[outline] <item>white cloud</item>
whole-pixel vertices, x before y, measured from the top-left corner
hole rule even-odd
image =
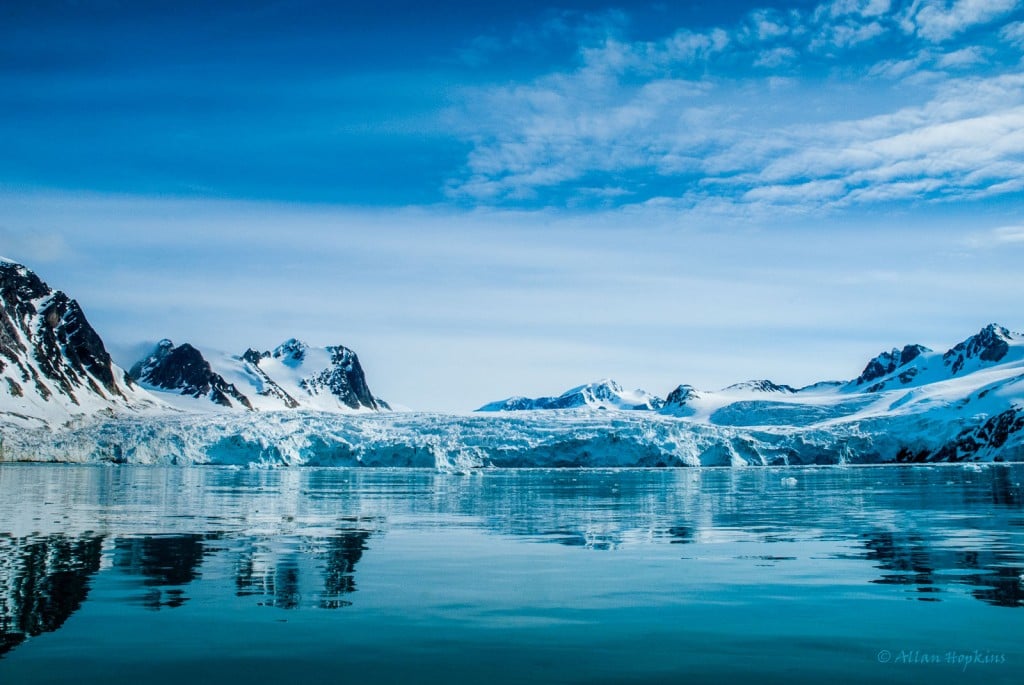
[[[748,17],[748,25],[742,34],[748,39],[763,42],[774,40],[790,34],[791,28],[783,15],[773,10],[754,10]]]
[[[949,45],[944,53],[931,44],[947,19],[962,27],[987,22],[1005,14],[1010,5],[1001,0],[982,5],[970,0],[947,3],[916,1],[900,15],[921,37],[893,34],[908,45],[906,54],[866,67],[866,78],[844,72],[829,83],[830,92],[800,76],[800,60],[807,47],[820,46],[826,56],[881,36],[894,25],[896,11],[886,0],[835,0],[810,13],[754,11],[732,30],[676,31],[663,40],[633,42],[610,38],[582,48],[580,66],[520,85],[478,89],[471,96],[461,125],[472,145],[464,175],[449,184],[450,195],[489,203],[523,199],[574,203],[592,200],[668,204],[709,212],[756,213],[848,207],[905,198],[923,201],[966,200],[1016,192],[1024,173],[1024,77],[999,65],[997,49],[983,44]],[[763,80],[734,75],[737,61],[770,72]],[[594,192],[606,180],[616,195]],[[781,81],[771,71],[783,69],[789,78]],[[891,92],[885,81],[899,82]]]
[[[1010,226],[1000,227],[993,230],[990,235],[992,241],[998,244],[1015,244],[1024,245],[1024,225],[1019,225],[1015,226]]]
[[[970,67],[988,62],[987,50],[979,46],[969,46],[940,56],[936,61],[937,66],[944,69]]]
[[[754,66],[769,68],[776,68],[783,65],[792,63],[797,57],[797,53],[794,49],[787,47],[779,47],[761,52],[759,56],[754,62]]]
[[[1019,21],[1008,24],[1001,30],[1000,35],[1002,39],[1010,43],[1019,47],[1024,45],[1024,21]]]
[[[832,33],[831,42],[838,47],[842,48],[849,47],[868,41],[883,34],[885,30],[879,22],[874,21],[866,24],[847,24],[837,25],[833,28]]]
[[[510,97],[504,102],[501,139],[479,146],[469,160],[475,175],[452,191],[487,199],[523,197],[596,173],[625,174],[645,168],[667,178],[680,174],[699,179],[701,191],[692,184],[680,186],[676,199],[697,208],[733,205],[737,211],[768,211],[801,203],[806,211],[907,198],[947,200],[1013,192],[1017,179],[1024,178],[1024,74],[984,78],[971,77],[947,81],[922,105],[907,106],[880,115],[813,122],[802,117],[799,89],[781,101],[767,83],[747,85],[742,93],[726,97],[714,83],[663,80],[628,90],[611,81],[598,102],[581,91],[565,92],[573,79],[557,81],[560,90]],[[642,202],[646,195],[620,181],[614,187],[632,191],[631,199]],[[516,108],[516,101],[530,103],[529,109]],[[835,101],[836,114],[842,112],[842,102]]]
[[[1024,247],[1024,225],[1017,224],[1013,225],[1002,226],[985,231],[970,234],[962,241],[967,247],[984,250],[993,249],[1003,249],[1015,247]]]
[[[1024,245],[1024,225],[1002,227],[992,230],[993,239],[998,243],[1007,244],[1017,244]]]
[[[757,186],[744,194],[743,199],[752,202],[766,202],[772,204],[796,204],[804,206],[814,206],[824,202],[837,200],[845,194],[846,186],[841,180],[820,180],[788,185]]]
[[[823,4],[817,7],[813,14],[815,21],[821,21],[827,18],[833,18],[852,16],[872,18],[882,16],[889,12],[891,5],[890,0],[835,0]]]
[[[978,25],[986,24],[1020,7],[1019,0],[935,0],[916,0],[905,13],[903,21],[904,31],[915,32],[922,37],[933,42],[942,42]]]
[[[894,80],[899,80],[911,76],[919,71],[922,65],[932,60],[932,55],[926,51],[921,51],[909,58],[883,60],[870,67],[869,76]]]

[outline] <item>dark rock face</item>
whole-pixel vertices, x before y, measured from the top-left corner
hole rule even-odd
[[[296,409],[303,406],[302,397],[331,394],[347,407],[354,409],[367,408],[377,410],[386,406],[374,398],[367,385],[363,370],[355,353],[344,346],[327,347],[329,365],[298,381],[300,392],[288,383],[274,381],[281,368],[274,364],[268,364],[268,359],[291,368],[293,373],[302,373],[312,357],[306,344],[295,339],[290,339],[270,352],[250,348],[233,362],[242,364],[241,370],[253,384],[248,393],[278,400],[281,404],[270,408]],[[152,355],[132,366],[132,376],[157,388],[179,391],[183,394],[198,398],[204,397],[229,408],[235,403],[249,409],[254,409],[252,401],[215,371],[198,350],[187,344],[176,347],[168,340],[163,340]],[[282,383],[291,389],[285,391]]]
[[[56,292],[39,315],[44,323],[40,331],[41,339],[36,346],[36,357],[44,374],[58,381],[63,389],[70,395],[76,383],[75,375],[67,371],[68,366],[89,385],[90,389],[99,394],[104,394],[92,379],[98,380],[110,395],[122,395],[115,381],[112,369],[112,360],[99,336],[86,319],[78,303],[69,299],[64,293]],[[64,359],[63,364],[59,354],[62,349]]]
[[[274,350],[273,357],[279,359],[284,363],[293,365],[299,363],[304,359],[307,348],[306,344],[292,337]],[[270,355],[264,352],[265,357]]]
[[[331,355],[331,367],[301,381],[301,387],[314,395],[325,389],[347,406],[353,409],[365,408],[378,409],[378,405],[367,385],[364,372],[354,351],[344,346],[330,346],[326,348]]]
[[[1016,407],[1012,407],[1001,413],[990,417],[980,425],[964,429],[952,440],[927,457],[927,461],[959,462],[975,460],[978,452],[985,448],[997,449],[1003,447],[1011,435],[1024,430],[1024,410]]]
[[[688,384],[681,384],[669,393],[660,408],[663,412],[678,416],[691,416],[696,412],[695,408],[691,406],[690,401],[701,397],[700,393],[692,386]]]
[[[231,407],[233,400],[247,409],[253,409],[250,401],[230,383],[213,371],[210,365],[197,349],[186,343],[176,347],[171,341],[166,339],[161,341],[150,356],[134,365],[129,373],[132,378],[162,389],[179,391],[183,395],[199,398],[205,397],[222,406]]]
[[[258,366],[261,360],[269,357],[271,355],[267,352],[259,352],[252,348],[248,348],[242,356],[243,360],[251,364]]]
[[[907,345],[901,350],[895,347],[890,351],[881,353],[869,362],[859,377],[854,381],[858,385],[863,385],[892,374],[899,368],[906,365],[923,354],[931,351],[930,349],[920,345]],[[916,374],[916,369],[907,371],[900,375],[900,381],[907,384]],[[867,389],[869,393],[881,387],[877,385]]]
[[[682,384],[668,394],[664,403],[668,406],[671,405],[685,405],[691,399],[699,398],[699,394],[692,385]]]
[[[261,361],[271,357],[270,352],[262,352],[249,348],[242,356],[242,360],[248,365],[246,369],[260,381],[261,389],[257,391],[260,396],[274,397],[280,400],[285,407],[290,409],[299,407],[299,402],[290,395],[273,380],[267,374],[260,366]]]
[[[16,383],[20,392],[24,392],[24,385],[33,385],[43,399],[49,399],[52,393],[42,381],[49,381],[74,404],[80,404],[77,393],[91,393],[105,399],[125,396],[117,381],[126,382],[123,378],[116,378],[112,360],[101,339],[89,323],[78,303],[59,291],[54,291],[29,269],[15,263],[1,262],[0,268],[0,371],[12,365],[18,369],[21,381]]]
[[[943,355],[945,365],[951,367],[951,373],[956,374],[962,369],[966,361],[976,358],[989,362],[999,362],[1004,358],[1009,349],[1010,333],[1008,329],[993,323],[985,327],[977,334],[958,344]]]

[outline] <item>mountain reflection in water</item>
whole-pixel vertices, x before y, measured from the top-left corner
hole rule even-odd
[[[492,471],[465,476],[424,471],[164,469],[2,465],[0,477],[0,657],[41,634],[57,631],[94,599],[89,592],[104,577],[110,588],[101,600],[165,613],[198,602],[279,609],[294,615],[336,609],[359,612],[360,588],[377,580],[367,561],[404,579],[392,592],[401,593],[418,579],[403,546],[415,541],[416,553],[458,579],[493,572],[493,567],[463,568],[460,546],[446,543],[466,531],[484,534],[473,545],[501,544],[501,550],[478,557],[500,565],[511,554],[552,544],[568,548],[551,563],[572,564],[584,577],[618,556],[637,566],[650,558],[662,566],[666,593],[691,577],[712,597],[716,588],[751,586],[750,603],[769,601],[767,588],[875,586],[884,598],[983,603],[1004,612],[1024,607],[1024,501],[1020,466],[994,466],[980,470],[951,467],[912,469],[890,467],[787,470],[797,481],[782,482],[779,470]],[[658,587],[630,587],[624,579],[620,593],[654,593]],[[540,584],[547,569],[536,567],[523,572]]]

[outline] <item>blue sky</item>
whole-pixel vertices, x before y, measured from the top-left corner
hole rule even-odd
[[[6,2],[0,15],[0,251],[35,267],[46,279],[76,296],[125,364],[142,344],[163,337],[230,350],[269,346],[291,335],[357,348],[379,395],[420,409],[468,409],[506,394],[548,394],[604,375],[663,394],[682,381],[714,388],[758,374],[793,384],[855,375],[871,353],[904,342],[950,345],[992,319],[1021,328],[1019,261],[1024,247],[1024,4],[1015,0],[838,0],[834,2],[632,3],[304,2]]]

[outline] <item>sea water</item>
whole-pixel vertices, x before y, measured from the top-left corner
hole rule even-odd
[[[1021,683],[1024,671],[1024,466],[980,466],[602,470],[482,470],[458,475],[427,470],[158,468],[4,464],[0,466],[0,684],[13,683],[403,683]]]

